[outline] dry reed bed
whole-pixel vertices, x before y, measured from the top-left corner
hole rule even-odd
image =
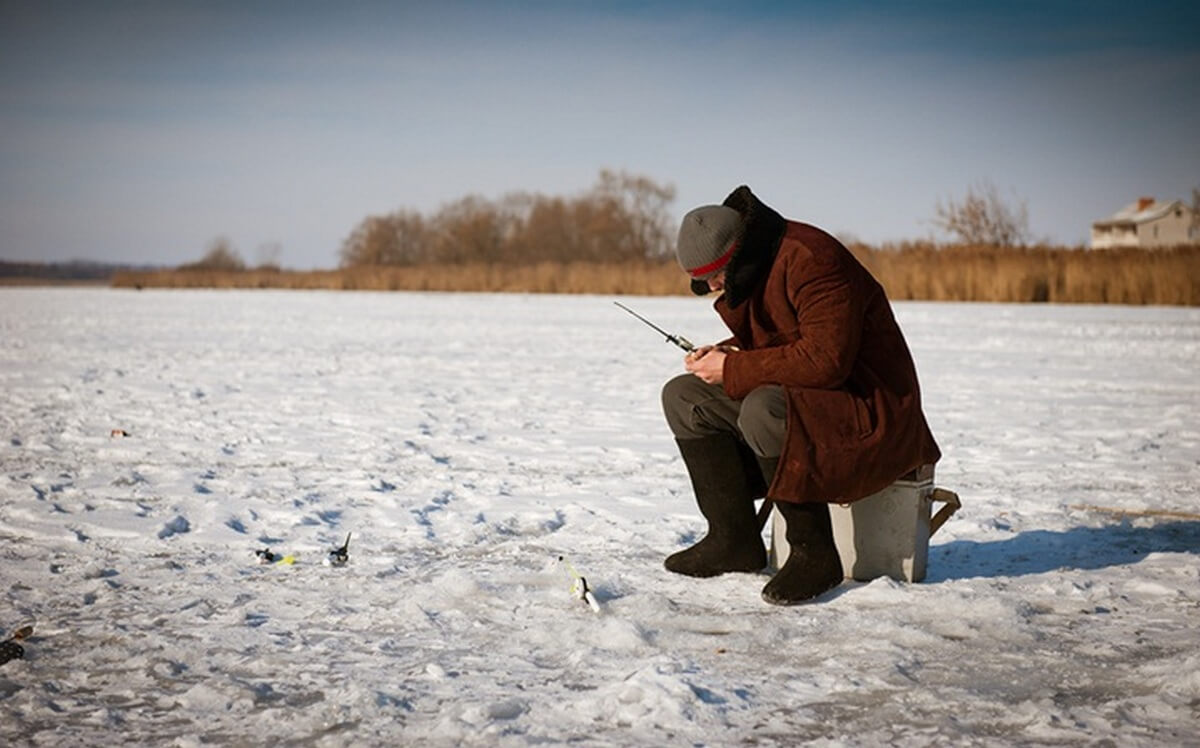
[[[856,255],[884,285],[892,299],[927,300],[1146,304],[1200,306],[1200,246],[1156,250],[1092,250],[1043,247],[1012,249],[964,246],[938,248],[928,245],[911,245],[896,249],[854,248]]]
[[[892,300],[921,300],[1143,304],[1200,306],[1200,246],[1151,251],[1139,250],[1096,251],[1042,247],[1016,249],[912,244],[878,249],[856,244],[851,250],[884,286]],[[674,262],[613,263],[568,262],[521,265],[480,263],[347,268],[312,272],[250,270],[237,272],[187,270],[118,273],[111,282],[118,287],[251,288],[627,294],[638,295],[688,294],[686,279]]]
[[[677,264],[664,262],[624,263],[546,263],[527,265],[472,263],[447,265],[365,266],[323,271],[227,271],[173,270],[121,273],[114,276],[113,285],[119,287],[332,289],[336,290],[510,292],[547,293],[582,293],[652,295],[669,295],[687,291],[685,279]]]

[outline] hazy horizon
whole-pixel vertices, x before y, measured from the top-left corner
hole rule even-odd
[[[1188,200],[1200,181],[1200,97],[1195,96],[1200,63],[1200,7],[1177,2],[916,3],[751,3],[735,7],[710,2],[449,4],[202,2],[126,1],[99,4],[0,2],[0,259],[178,264],[199,258],[213,239],[223,235],[251,263],[267,244],[281,245],[280,264],[293,268],[333,267],[342,241],[364,217],[405,207],[426,212],[473,193],[493,200],[515,190],[568,196],[586,191],[604,167],[639,174],[678,188],[673,214],[717,201],[742,182],[786,216],[873,243],[933,236],[934,206],[987,179],[1013,202],[1026,202],[1033,236],[1060,244],[1085,243],[1090,225],[1143,195]]]

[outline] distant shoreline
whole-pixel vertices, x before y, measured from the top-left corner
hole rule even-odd
[[[910,243],[879,249],[857,244],[850,249],[884,287],[891,300],[1081,303],[1186,306],[1200,306],[1200,245],[1160,250],[1093,250],[1053,247],[1010,248],[979,246],[940,246],[924,243]],[[689,295],[687,280],[673,260],[618,262],[464,263],[344,267],[330,270],[297,271],[271,268],[232,270],[189,268],[135,268],[86,264],[45,265],[0,262],[0,287],[59,286],[134,288],[203,288],[550,293],[570,294]]]
[[[111,281],[107,279],[82,279],[43,277],[6,277],[0,276],[0,287],[50,287],[73,286],[102,287],[111,285]]]
[[[1090,250],[1044,247],[1014,248],[909,244],[880,250],[856,244],[850,249],[884,287],[891,300],[1078,303],[1189,306],[1200,306],[1200,245],[1161,250]],[[168,270],[114,273],[114,287],[145,288],[262,288],[394,291],[435,291],[660,295],[689,295],[688,281],[673,260],[605,263],[583,262],[425,264],[405,266],[358,266],[326,271],[251,270]]]
[[[64,262],[47,262],[0,260],[0,286],[13,286],[36,285],[40,286],[85,285],[103,285],[111,283],[114,274],[123,271],[142,271],[160,269],[147,265],[138,265],[77,260]]]

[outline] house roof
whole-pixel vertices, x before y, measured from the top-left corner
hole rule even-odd
[[[1109,217],[1094,223],[1094,225],[1133,224],[1143,223],[1161,218],[1169,213],[1177,207],[1188,208],[1180,200],[1164,201],[1154,201],[1139,210],[1139,207],[1145,204],[1141,199],[1126,206]]]

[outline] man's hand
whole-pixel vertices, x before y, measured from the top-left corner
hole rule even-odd
[[[726,356],[725,348],[706,345],[698,348],[684,358],[685,369],[709,384],[721,384],[723,377],[723,367]]]

